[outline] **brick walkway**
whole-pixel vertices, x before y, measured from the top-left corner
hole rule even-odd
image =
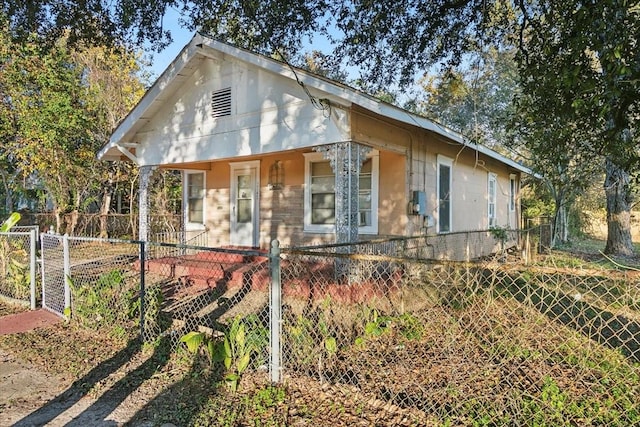
[[[59,322],[63,321],[63,318],[44,309],[28,311],[15,314],[8,315],[0,317],[0,335],[16,333],[29,331],[37,328],[49,326]]]

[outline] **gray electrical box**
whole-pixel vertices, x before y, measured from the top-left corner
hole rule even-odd
[[[426,193],[423,191],[413,191],[412,210],[414,215],[426,215]]]

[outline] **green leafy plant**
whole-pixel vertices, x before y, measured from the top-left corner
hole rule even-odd
[[[263,351],[268,343],[268,335],[266,329],[259,322],[256,316],[249,316],[244,319],[238,315],[231,322],[222,340],[218,341],[209,338],[205,333],[193,331],[183,336],[180,341],[185,344],[189,352],[195,354],[204,345],[210,363],[219,362],[223,364],[226,370],[224,381],[233,392],[237,390],[242,376],[249,366],[253,356],[257,355],[256,360],[263,360]]]
[[[160,286],[154,286],[146,289],[144,299],[144,329],[152,334],[157,334],[165,329],[167,325],[167,321],[166,317],[162,311],[162,306],[164,302],[164,295]],[[138,286],[127,290],[122,302],[127,303],[126,310],[128,319],[134,319],[139,326],[140,312],[140,302]]]
[[[26,259],[28,255],[26,251],[22,250],[17,250],[9,258],[6,275],[8,284],[12,285],[12,293],[15,298],[22,299],[29,297],[30,293],[31,280],[30,273],[29,263],[21,261]]]
[[[116,335],[120,337],[124,336],[123,326],[132,319],[134,314],[139,311],[139,301],[137,311],[134,307],[137,301],[131,298],[131,291],[127,291],[124,273],[118,269],[113,269],[99,276],[95,282],[87,281],[78,284],[69,276],[67,280],[72,291],[73,303],[73,309],[71,315],[84,326],[96,330],[101,330],[106,327]]]
[[[0,226],[0,232],[7,232],[20,221],[21,217],[21,215],[17,212],[13,212]]]
[[[379,314],[377,309],[364,308],[365,313],[364,316],[366,322],[364,328],[364,336],[357,337],[355,340],[355,345],[363,345],[367,339],[380,336],[389,331],[392,319],[392,317]]]
[[[289,318],[284,324],[284,332],[286,339],[285,358],[289,364],[308,374],[317,374],[322,376],[326,365],[338,352],[338,342],[332,330],[332,322],[326,317],[330,314],[319,312]]]
[[[222,361],[227,371],[225,381],[233,391],[237,390],[241,376],[249,365],[251,356],[252,348],[247,343],[245,325],[238,316],[232,321],[228,331],[225,335],[222,344],[217,346],[215,360]]]
[[[393,331],[408,340],[418,340],[424,335],[424,326],[420,320],[410,313],[406,313],[398,316],[382,315],[375,309],[365,308],[365,316],[366,322],[364,326],[364,335],[356,338],[354,343],[359,346],[364,344],[367,340],[387,334]]]
[[[508,234],[508,227],[493,226],[488,229],[493,237],[501,242],[505,242],[507,240]]]

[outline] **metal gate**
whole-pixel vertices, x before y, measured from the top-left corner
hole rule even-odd
[[[42,304],[43,307],[61,316],[65,315],[65,308],[70,307],[70,293],[69,284],[66,279],[69,274],[69,263],[65,256],[69,252],[64,249],[69,244],[66,236],[51,234],[41,234],[41,240]]]

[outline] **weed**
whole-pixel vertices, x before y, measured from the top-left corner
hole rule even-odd
[[[7,236],[0,237],[0,278],[5,278],[4,283],[0,280],[4,292],[13,297],[19,299],[27,299],[30,294],[30,266],[28,260],[28,252],[24,249],[22,241],[12,239]],[[20,219],[20,215],[14,212],[0,227],[0,232],[8,232]]]
[[[326,314],[314,313],[308,316],[300,315],[285,322],[284,331],[287,337],[286,359],[292,361],[299,370],[309,373],[316,372],[322,377],[326,362],[331,360],[338,352],[338,342],[335,336],[334,327],[329,320],[325,319]]]
[[[203,333],[193,331],[183,336],[180,341],[185,343],[189,352],[196,354],[201,347],[205,348],[210,363],[219,362],[223,364],[227,373],[223,379],[232,391],[237,391],[243,373],[249,366],[252,356],[257,355],[256,361],[265,362],[265,350],[268,344],[268,333],[255,316],[249,316],[244,319],[237,315],[231,322],[224,334],[223,340],[215,340]]]
[[[356,338],[354,343],[358,346],[362,345],[369,339],[381,336],[390,332],[392,328],[406,340],[417,340],[421,339],[424,333],[424,327],[421,321],[416,317],[408,312],[398,316],[380,315],[377,309],[364,308],[365,314],[364,316],[367,320],[364,327],[364,335]]]

